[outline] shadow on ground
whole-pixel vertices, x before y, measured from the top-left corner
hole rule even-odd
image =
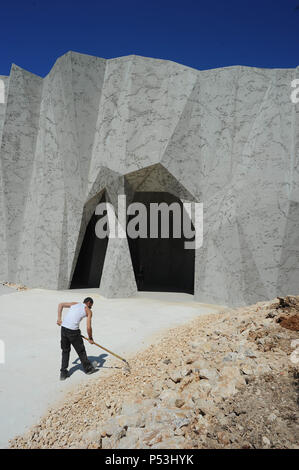
[[[98,369],[103,367],[106,361],[107,354],[101,354],[98,356],[88,356],[89,361],[92,363],[96,362],[97,363],[96,368]],[[84,372],[84,370],[80,361],[79,357],[75,358],[77,359],[71,363],[76,365],[72,367],[69,370],[69,376],[70,376],[75,372],[78,370]]]
[[[97,370],[98,369],[102,368],[109,369],[120,369],[123,367],[117,366],[105,366],[106,359],[105,358],[109,355],[107,354],[102,354],[98,356],[88,356],[89,361],[92,363],[96,362],[98,364],[93,366],[95,366]],[[72,363],[76,365],[75,366],[69,369],[69,376],[70,376],[75,372],[78,370],[84,372],[84,370],[80,361],[79,357],[77,357],[77,359]]]

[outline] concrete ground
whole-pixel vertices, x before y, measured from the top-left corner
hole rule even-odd
[[[61,354],[60,349],[60,327],[56,325],[58,303],[62,302],[81,301],[88,296],[94,297],[93,316],[93,332],[94,340],[126,358],[153,342],[164,330],[184,323],[201,314],[218,312],[224,308],[220,306],[201,304],[193,301],[193,296],[188,294],[139,292],[137,296],[126,299],[106,299],[98,294],[98,289],[58,291],[35,289],[19,292],[1,286],[0,297],[0,348],[5,349],[5,357],[0,359],[0,448],[6,448],[10,438],[23,433],[31,426],[36,423],[49,407],[63,398],[64,394],[79,383],[100,376],[110,370],[111,357],[95,346],[86,343],[87,353],[91,361],[97,361],[100,367],[97,373],[90,376],[85,375],[81,367],[76,354],[72,348],[70,363],[70,378],[60,383],[59,376]],[[86,333],[86,322],[84,318],[81,324],[82,335]]]
[[[0,284],[0,296],[5,294],[9,294],[14,293],[12,292],[16,291],[16,289],[9,287],[6,286],[2,284]]]

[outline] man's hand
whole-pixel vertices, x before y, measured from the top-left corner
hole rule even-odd
[[[94,343],[93,339],[88,339],[88,341],[90,344],[94,344]]]
[[[57,325],[60,326],[61,326],[62,322],[62,320],[57,320]]]

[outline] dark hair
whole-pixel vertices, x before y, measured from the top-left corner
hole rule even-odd
[[[88,297],[84,299],[83,303],[86,303],[91,302],[93,304],[94,303],[92,298],[90,297]]]

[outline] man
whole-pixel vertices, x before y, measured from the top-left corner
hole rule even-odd
[[[96,370],[88,359],[79,327],[81,321],[85,316],[87,319],[87,331],[90,344],[94,344],[92,336],[92,329],[91,325],[92,313],[91,309],[93,305],[93,298],[88,297],[81,303],[74,302],[66,303],[60,303],[58,307],[58,316],[57,323],[61,328],[61,339],[62,359],[60,375],[60,380],[65,380],[68,376],[68,369],[71,346],[72,345],[76,351],[79,357],[85,372],[85,373],[90,374],[96,371]],[[63,308],[70,308],[63,321],[62,320],[62,312]]]

